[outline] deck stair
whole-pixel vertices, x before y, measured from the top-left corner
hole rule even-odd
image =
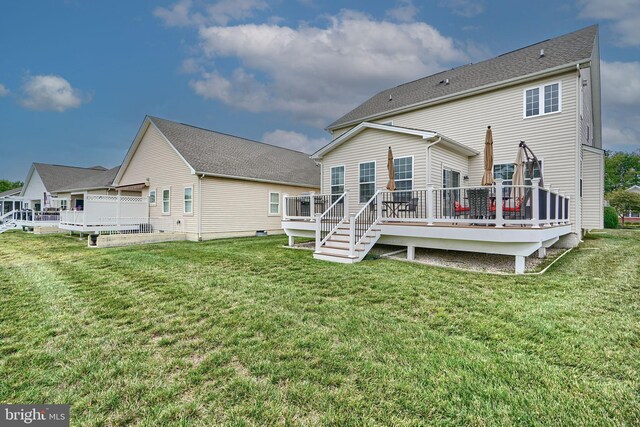
[[[315,259],[347,264],[359,262],[366,256],[381,236],[379,224],[381,216],[381,208],[379,204],[378,192],[377,192],[357,214],[344,215],[335,227],[322,239],[319,230],[316,236],[316,249],[314,253]],[[320,231],[323,215],[317,216],[318,226]]]
[[[0,234],[6,231],[17,228],[17,224],[14,218],[14,215],[15,211],[12,211],[7,213],[0,217]]]

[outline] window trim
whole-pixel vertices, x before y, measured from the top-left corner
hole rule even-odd
[[[149,206],[157,206],[157,188],[154,188],[149,190]],[[155,201],[151,202],[151,193],[155,194],[154,195],[154,200]]]
[[[169,187],[167,188],[163,188],[162,191],[162,204],[161,208],[162,214],[167,216],[171,215],[171,188]],[[169,196],[167,200],[168,202],[168,211],[165,211],[165,199],[164,195],[165,191],[168,191]]]
[[[553,82],[549,82],[536,86],[531,86],[523,89],[523,102],[522,100],[523,109],[522,111],[523,119],[529,119],[537,117],[550,115],[560,113],[562,112],[562,81],[554,81]],[[553,112],[545,113],[544,110],[544,103],[545,99],[544,88],[558,83],[558,110]],[[526,101],[527,91],[534,89],[539,89],[538,97],[538,101],[539,113],[536,115],[526,116]]]
[[[193,186],[185,186],[187,187],[183,187],[183,214],[188,215],[193,215],[194,196],[193,195]],[[191,200],[190,198],[191,204],[191,211],[187,211],[186,208],[186,203],[187,201],[186,196],[186,192],[187,188],[191,190]]]
[[[377,161],[376,160],[372,160],[368,161],[358,162],[358,199],[360,204],[362,204],[368,202],[371,197],[375,194],[376,190],[377,176]],[[366,182],[364,183],[360,181],[360,171],[361,173],[360,166],[363,164],[367,164],[369,163],[373,163],[374,165],[374,177],[373,181]],[[363,184],[373,184],[374,188],[373,194],[366,200],[362,201],[360,198],[360,186]]]
[[[343,194],[346,189],[346,176],[347,176],[346,172],[346,168],[344,164],[340,165],[330,166],[329,187],[329,194],[333,195],[338,195],[339,197],[342,193],[336,194],[333,193],[332,190],[333,186],[332,182],[332,178],[333,174],[332,171],[334,168],[338,168],[342,167],[343,169],[343,186],[342,184],[343,189]]]
[[[494,179],[498,179],[495,175],[495,167],[497,166],[508,165],[513,165],[515,172],[515,163],[511,162],[502,163],[498,163],[496,162],[493,166],[492,175]],[[540,167],[540,177],[544,177],[544,172],[545,164],[544,157],[540,157],[538,160]],[[512,185],[512,179],[504,179],[503,181],[503,185]],[[527,186],[526,181],[532,179],[526,177],[527,169],[525,169],[525,186],[526,184]]]
[[[411,188],[410,190],[395,190],[398,191],[411,191],[415,188],[413,184],[415,180],[415,157],[414,155],[410,155],[408,156],[394,157],[394,161],[406,158],[411,158],[412,160],[412,164],[411,173],[412,177],[411,179],[412,183]],[[394,182],[399,182],[395,178],[395,163],[394,166]],[[401,179],[400,181],[408,181],[408,179]]]
[[[278,191],[269,191],[268,194],[268,216],[280,216],[281,214],[281,193]],[[271,207],[273,203],[271,200],[271,195],[273,194],[277,194],[278,196],[278,200],[277,205],[278,209],[276,213],[271,212]]]

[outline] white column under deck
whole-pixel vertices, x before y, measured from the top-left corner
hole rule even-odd
[[[521,256],[517,255],[519,256],[515,256],[515,273],[518,274],[523,274],[525,271],[525,256]]]

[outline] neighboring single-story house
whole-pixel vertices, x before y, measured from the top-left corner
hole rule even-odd
[[[10,190],[5,191],[0,193],[0,218],[5,214],[15,210],[20,210],[22,206],[22,201],[18,198],[22,190],[22,187],[18,187]]]
[[[103,176],[107,169],[101,166],[95,166],[87,168],[81,167],[39,163],[33,163],[24,182],[24,185],[19,196],[23,201],[23,208],[38,212],[48,210],[59,210],[61,206],[56,195],[59,190],[69,187],[74,187],[78,183],[88,179],[92,179]]]
[[[296,195],[318,191],[320,187],[320,169],[308,154],[168,120],[146,116],[114,180],[114,187],[121,191],[140,191],[149,201],[149,220],[153,229],[186,233],[190,240],[254,235],[258,232],[281,233],[282,200],[285,194]]]

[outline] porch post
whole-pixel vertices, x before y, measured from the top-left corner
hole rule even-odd
[[[569,222],[570,204],[570,196],[566,196],[566,206],[567,208],[565,213],[564,224],[568,224],[570,221]]]
[[[532,228],[540,228],[539,219],[539,190],[538,192],[540,178],[532,178],[532,187],[534,191],[532,191],[532,212],[531,214]],[[524,265],[523,268],[524,270]]]
[[[523,274],[525,270],[525,258],[524,256],[516,255],[515,258],[515,274]]]
[[[315,216],[315,192],[311,192],[309,197],[310,203],[310,216],[313,217]]]
[[[434,191],[434,187],[430,184],[427,188],[427,225],[433,225],[434,221],[434,205],[433,201],[434,199],[433,195]]]
[[[407,247],[407,260],[410,261],[414,261],[415,259],[415,246],[410,245],[408,246]]]
[[[315,233],[316,238],[315,245],[315,251],[319,253],[321,241],[321,216],[322,214],[317,213],[315,216],[315,228],[316,226]]]
[[[293,235],[289,236],[288,237],[288,245],[289,247],[293,247],[295,244],[295,239]]]
[[[559,190],[558,190],[555,195],[556,200],[555,207],[556,210],[555,215],[555,221],[556,225],[559,225],[561,223],[559,215],[560,212],[559,207],[560,201],[560,197]]]
[[[288,195],[289,194],[285,193],[283,195],[283,211],[282,209],[283,215],[283,220],[287,220],[288,204]],[[310,216],[313,217],[313,215]]]
[[[551,226],[550,211],[551,190],[551,186],[550,184],[547,191],[546,202],[546,218],[547,222],[546,226]]]
[[[355,254],[355,218],[356,214],[354,213],[350,213],[349,216],[349,250],[350,256],[354,256]]]
[[[116,215],[117,213],[116,224],[118,226],[120,226],[121,205],[121,192],[122,191],[118,190],[117,197],[117,208]],[[86,202],[86,196],[85,198],[85,204]]]
[[[496,221],[495,228],[502,228],[505,222],[503,215],[503,179],[499,178],[494,180],[495,181],[496,211]]]
[[[348,188],[345,192],[343,200],[344,212],[343,211],[344,217],[347,217],[349,214],[349,199],[350,191]]]
[[[379,189],[377,192],[376,205],[376,217],[379,219],[383,218],[382,217],[382,196],[383,198],[381,191],[383,191]]]

